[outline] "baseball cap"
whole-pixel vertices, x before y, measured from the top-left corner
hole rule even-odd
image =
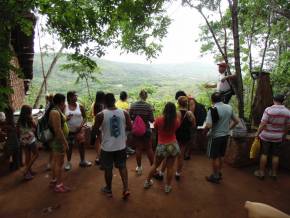
[[[229,66],[225,63],[225,62],[221,62],[221,63],[216,64],[220,66],[226,68]]]
[[[277,94],[273,96],[273,100],[278,102],[283,103],[284,99],[285,101],[285,96],[281,94]]]

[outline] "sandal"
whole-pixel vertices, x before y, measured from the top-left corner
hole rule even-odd
[[[123,199],[126,200],[127,200],[130,195],[130,193],[127,189],[126,191],[123,191]]]
[[[105,186],[106,187],[101,188],[101,191],[109,197],[112,197],[112,190]]]

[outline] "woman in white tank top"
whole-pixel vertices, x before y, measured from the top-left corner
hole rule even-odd
[[[65,110],[65,114],[67,118],[67,122],[69,129],[69,134],[68,138],[69,148],[67,152],[67,161],[68,161],[65,166],[65,170],[71,170],[72,166],[70,162],[71,160],[72,153],[72,149],[74,144],[78,144],[80,156],[80,161],[79,166],[82,167],[88,167],[92,165],[92,163],[88,161],[85,160],[84,135],[83,128],[82,128],[85,122],[86,114],[85,116],[85,111],[82,105],[80,105],[77,101],[77,96],[75,91],[69,91],[67,94],[67,102]]]

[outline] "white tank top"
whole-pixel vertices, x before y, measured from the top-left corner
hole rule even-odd
[[[66,104],[65,113],[66,116],[71,115],[72,115],[70,119],[67,122],[69,129],[70,132],[76,132],[77,130],[81,125],[83,121],[82,113],[81,112],[79,103],[75,103],[77,104],[77,108],[76,106],[75,110],[70,110],[68,104]]]
[[[126,124],[126,119],[124,113],[124,111],[119,109],[114,110],[110,110],[106,109],[102,111],[104,115],[102,124],[100,130],[101,128],[102,134],[102,139],[101,148],[105,151],[116,151],[120,150],[125,149],[126,145],[126,136],[125,132]]]

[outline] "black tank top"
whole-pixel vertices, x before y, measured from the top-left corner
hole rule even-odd
[[[178,142],[184,143],[190,141],[191,137],[191,133],[192,123],[186,115],[187,111],[183,110],[180,110],[181,115],[182,119],[181,118],[181,123],[180,127],[176,130],[176,137]]]

